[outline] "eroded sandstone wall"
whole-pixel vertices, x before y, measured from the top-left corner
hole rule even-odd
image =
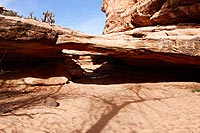
[[[165,25],[181,23],[186,23],[191,22],[200,23],[200,0],[103,0],[102,5],[102,11],[105,12],[106,16],[106,22],[104,30],[104,33],[111,33],[116,32],[125,31],[138,27],[154,25]]]

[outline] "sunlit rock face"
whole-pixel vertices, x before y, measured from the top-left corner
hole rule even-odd
[[[114,57],[122,60],[128,63],[128,64],[147,67],[162,66],[200,66],[200,44],[199,46],[200,39],[200,34],[199,32],[200,28],[200,24],[184,24],[186,25],[180,24],[182,25],[162,26],[153,26],[136,28],[132,30],[124,32],[114,33],[98,36],[77,36],[61,35],[58,39],[57,43],[62,45],[67,49],[93,51],[100,53],[104,53],[104,55],[109,55],[110,57]]]
[[[200,22],[200,1],[198,0],[144,0],[103,0],[102,5],[102,11],[105,12],[106,16],[106,22],[104,30],[104,33],[109,33],[125,31],[138,27],[154,25],[165,25],[183,23],[193,22],[198,23]]]

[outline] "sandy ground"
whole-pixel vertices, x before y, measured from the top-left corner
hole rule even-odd
[[[137,81],[135,78],[131,79],[125,75],[124,77],[120,77],[114,74],[114,75],[110,77],[104,73],[101,75],[91,76],[90,79],[84,79],[71,82],[61,86],[47,86],[29,87],[23,92],[16,91],[0,93],[0,133],[101,133],[181,133],[200,133],[200,92],[192,92],[192,90],[200,88],[200,82],[181,82],[177,80],[176,82],[171,81],[167,81],[165,77],[160,78],[154,74],[155,80],[152,80],[152,76],[151,72],[143,81],[140,80],[144,78],[137,78],[139,82],[132,82]],[[45,104],[45,100],[50,97],[60,104],[58,107],[52,106]],[[139,76],[137,72],[133,72],[135,76]]]
[[[53,96],[61,106],[56,107],[46,106],[41,103],[31,107],[16,110],[12,113],[4,114],[0,115],[0,132],[11,133],[9,132],[16,133],[61,133],[96,133],[100,132],[105,133],[158,133],[162,132],[171,133],[200,133],[200,93],[193,93],[191,90],[195,88],[200,87],[200,83],[186,83],[182,82],[176,83],[151,83],[133,84],[103,85],[94,85],[71,83],[64,85],[56,95]]]

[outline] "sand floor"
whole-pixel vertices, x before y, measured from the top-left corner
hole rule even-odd
[[[60,104],[58,107],[46,106],[42,100],[38,100],[38,103],[28,102],[29,106],[21,108],[9,113],[1,113],[0,118],[0,132],[3,133],[101,133],[169,133],[200,133],[200,93],[191,91],[194,89],[200,88],[200,83],[190,82],[171,82],[149,83],[132,83],[105,85],[85,84],[69,82],[71,83],[61,86],[60,90],[51,96]],[[57,86],[46,89],[45,86],[41,89],[45,90],[39,95],[43,96],[45,91],[54,91],[60,87]],[[31,98],[35,98],[33,94]]]

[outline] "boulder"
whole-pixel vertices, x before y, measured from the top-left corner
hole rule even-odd
[[[56,100],[56,99],[51,97],[47,97],[44,102],[44,105],[47,106],[58,107],[60,105]]]
[[[185,0],[122,0],[124,1],[118,0],[103,0],[102,7],[102,11],[106,13],[106,22],[104,30],[104,34],[109,33],[118,32],[130,30],[136,27],[150,26],[155,25],[165,25],[183,23],[189,22],[200,23],[200,1],[198,0],[189,0],[191,1]]]

